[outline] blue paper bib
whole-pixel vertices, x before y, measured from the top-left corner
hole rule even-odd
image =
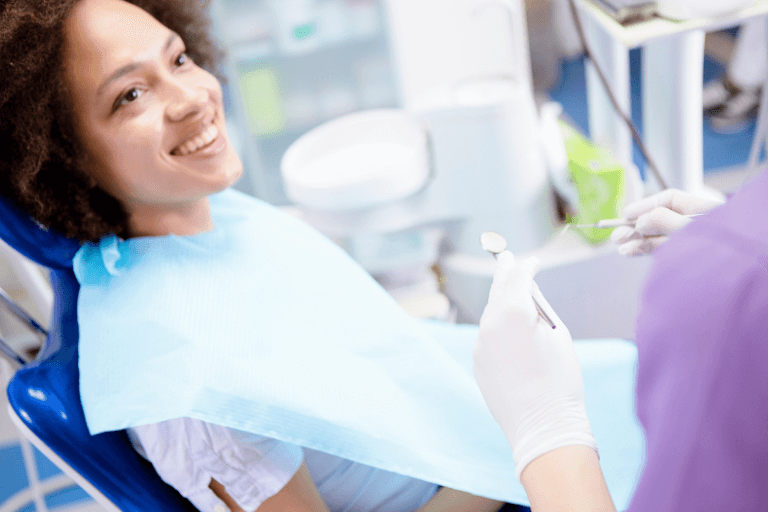
[[[81,398],[88,426],[93,434],[182,417],[189,417],[274,438],[482,496],[515,503],[528,503],[523,487],[516,481],[511,449],[484,402],[471,373],[471,352],[477,333],[476,326],[452,325],[413,319],[339,247],[301,221],[265,203],[229,189],[210,198],[215,231],[188,237],[105,238],[99,245],[87,244],[76,255],[74,269],[81,286],[78,305]],[[633,412],[635,349],[629,342],[602,340],[576,343],[585,381],[587,405],[607,481],[619,509],[626,508],[641,466],[643,438]]]

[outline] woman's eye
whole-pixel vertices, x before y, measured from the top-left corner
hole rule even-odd
[[[175,63],[175,65],[179,67],[182,66],[187,63],[189,59],[188,55],[184,52],[183,52],[176,58]]]
[[[118,107],[134,101],[138,99],[141,95],[141,91],[137,88],[133,88],[129,90],[124,94],[120,97],[116,105]]]

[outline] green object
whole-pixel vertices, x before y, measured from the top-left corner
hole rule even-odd
[[[593,223],[603,219],[618,218],[624,201],[625,183],[625,169],[608,151],[595,145],[574,128],[561,120],[560,124],[562,131],[569,163],[569,175],[580,197],[576,215],[566,214],[566,221],[579,224]],[[610,238],[613,229],[572,228],[588,242],[597,245]]]
[[[239,70],[239,84],[242,95],[246,116],[251,133],[257,136],[273,135],[281,132],[285,127],[286,122],[277,78],[273,68],[260,68],[249,70]]]

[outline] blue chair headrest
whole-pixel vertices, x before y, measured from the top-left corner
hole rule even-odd
[[[10,383],[7,391],[10,404],[31,431],[72,468],[86,479],[123,512],[145,512],[149,510],[167,512],[197,512],[196,508],[159,478],[152,467],[133,450],[124,431],[108,432],[93,436],[89,433],[80,401],[77,345],[78,329],[76,316],[78,284],[71,270],[52,271],[52,284],[56,292],[53,321],[44,353],[33,363],[27,365],[18,371]]]
[[[192,505],[159,478],[150,465],[136,454],[123,431],[109,432],[91,437],[86,425],[79,394],[77,298],[79,287],[72,268],[72,260],[80,245],[78,241],[42,227],[5,197],[0,196],[0,238],[26,257],[51,269],[51,283],[55,293],[55,303],[48,338],[36,360],[18,371],[8,386],[7,393],[10,404],[29,429],[66,463],[90,482],[123,512],[144,512],[148,510],[168,512],[197,512]]]
[[[52,269],[66,269],[72,267],[72,260],[80,245],[78,240],[66,237],[61,233],[43,228],[11,201],[7,198],[0,196],[0,238],[20,253],[37,263]]]

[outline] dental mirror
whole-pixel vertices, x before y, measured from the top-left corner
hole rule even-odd
[[[504,237],[495,232],[488,231],[481,234],[480,239],[480,243],[483,249],[491,253],[496,259],[499,253],[503,252],[507,248],[507,243]]]
[[[491,253],[496,258],[498,258],[498,254],[502,252],[506,249],[507,245],[505,238],[496,232],[489,231],[481,234],[480,238],[480,242],[483,249]],[[535,297],[533,297],[533,302],[539,315],[553,330],[557,327],[538,302]]]

